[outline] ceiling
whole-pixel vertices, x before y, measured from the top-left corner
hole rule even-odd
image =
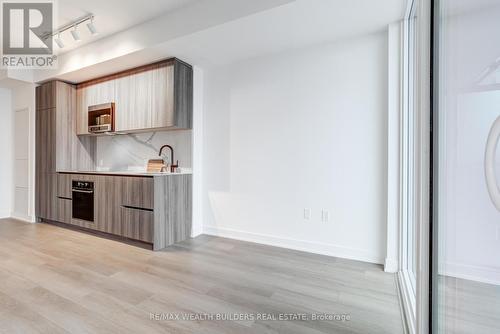
[[[207,66],[218,66],[249,58],[301,48],[311,45],[323,43],[330,43],[356,36],[385,31],[390,23],[395,22],[403,18],[407,1],[401,0],[351,0],[347,1],[339,0],[297,0],[288,4],[207,29],[197,33],[177,39],[156,47],[155,52],[163,50],[179,57],[183,57],[197,64]]]
[[[85,25],[79,26],[78,29],[82,38],[80,42],[73,41],[69,31],[62,34],[61,37],[64,41],[65,47],[57,52],[61,54],[131,27],[159,16],[176,10],[189,5],[200,0],[83,0],[58,0],[56,9],[57,17],[56,27],[62,27],[72,22],[89,14],[94,14],[95,18],[94,23],[98,30],[99,34],[94,36],[90,35]]]
[[[52,74],[46,73],[37,82],[56,78],[73,82],[78,82],[169,57],[177,57],[199,67],[206,68],[237,62],[246,59],[305,47],[323,43],[330,43],[372,33],[386,31],[388,24],[403,19],[407,0],[291,0],[275,6],[238,17],[190,32],[173,37],[161,39],[154,44],[127,54],[120,54],[107,60]],[[110,24],[109,29],[97,21],[98,15],[103,19],[114,16],[113,9],[105,10],[109,3],[124,3],[116,17],[124,16],[134,10],[132,7],[126,9],[126,5],[140,1],[128,0],[124,1],[112,0],[103,1],[106,5],[100,4],[95,0],[85,2],[86,9],[96,14],[96,25],[103,33],[100,38],[120,28],[118,23]],[[67,54],[67,59],[94,59],[97,53],[102,52],[102,45],[116,45],[123,42],[120,35],[109,35],[101,41],[96,41],[94,45]],[[133,27],[126,31],[137,31],[126,35],[133,37],[156,34],[168,35],[147,24]],[[205,0],[170,1],[144,0],[142,2],[161,2],[165,10],[197,2],[201,3]],[[144,17],[155,15],[149,10],[138,9],[139,14],[128,20],[128,24],[139,21],[138,16]],[[225,9],[222,1],[211,0],[209,4],[218,14]],[[172,22],[185,22],[186,16],[181,20],[174,17],[182,11],[176,11],[168,20]],[[77,0],[59,0],[67,5]],[[76,17],[82,13],[73,8]],[[197,12],[190,11],[191,15],[203,15]],[[168,29],[177,29],[176,23]],[[134,43],[132,39],[126,43]],[[243,3],[248,0],[238,0]],[[92,4],[97,4],[93,9]]]

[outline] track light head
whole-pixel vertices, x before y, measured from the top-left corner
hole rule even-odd
[[[71,32],[73,39],[77,42],[81,41],[81,39],[79,33],[77,29],[77,25],[75,25],[73,30],[71,30]]]
[[[58,46],[60,49],[64,48],[65,45],[64,44],[61,38],[61,37],[59,32],[56,38],[55,37],[55,42]]]
[[[91,17],[90,22],[87,23],[87,27],[89,31],[92,35],[94,35],[98,34],[98,32],[93,22],[93,17]]]

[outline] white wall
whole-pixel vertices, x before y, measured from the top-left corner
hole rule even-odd
[[[205,72],[204,139],[204,233],[213,234],[383,264],[386,252],[387,126],[387,33],[382,32],[343,42],[307,48],[259,58]],[[321,222],[322,209],[330,211],[330,222]],[[303,220],[303,208],[312,208],[311,220]]]
[[[387,249],[384,267],[384,271],[395,273],[399,271],[399,265],[400,261],[399,252],[400,226],[401,222],[400,215],[400,175],[399,171],[401,163],[400,149],[401,117],[401,101],[402,94],[401,83],[402,53],[403,49],[402,42],[403,25],[402,22],[396,22],[389,25],[388,30],[388,93],[387,124],[387,231]]]
[[[11,145],[13,152],[11,163],[14,169],[12,175],[11,183],[12,191],[12,200],[10,210],[10,216],[29,221],[34,221],[35,211],[34,205],[35,201],[34,191],[35,177],[35,84],[21,83],[12,89],[12,107],[11,111],[13,119],[13,132],[11,136],[12,140]]]
[[[498,60],[500,53],[500,44],[491,42],[496,40],[500,26],[500,4],[483,10],[470,11],[443,20],[444,33],[442,39],[443,50],[441,78],[443,85],[440,97],[442,102],[440,112],[441,118],[439,130],[441,144],[439,150],[441,156],[439,180],[439,242],[440,256],[439,261],[441,274],[500,285],[500,212],[496,210],[489,196],[485,180],[484,159],[487,137],[494,120],[500,116],[500,68],[483,80],[482,84],[497,84],[496,88],[490,85],[490,90],[482,89],[476,82],[483,72]],[[500,178],[500,148],[496,156],[497,178]],[[445,8],[451,8],[455,3],[449,2]],[[469,4],[475,3],[469,0]]]
[[[13,117],[11,103],[11,94],[9,89],[0,89],[0,218],[10,217],[12,200],[12,173],[13,167],[12,163],[13,155],[12,144],[13,140],[12,135]]]

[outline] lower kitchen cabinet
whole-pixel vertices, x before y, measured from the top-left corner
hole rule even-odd
[[[150,243],[153,243],[154,223],[154,215],[153,210],[139,209],[122,206],[120,209],[120,220],[122,229],[120,234],[125,237]]]
[[[55,221],[139,241],[150,244],[155,251],[191,237],[191,205],[192,197],[191,193],[192,181],[192,175],[140,176],[120,176],[93,174],[57,173],[57,213]],[[89,181],[94,183],[94,222],[89,222],[72,218],[72,203],[74,199],[72,195],[72,181]]]
[[[72,200],[69,198],[65,198],[57,197],[57,216],[56,220],[59,222],[65,223],[67,224],[71,224],[72,216]]]
[[[121,186],[121,204],[127,206],[140,208],[147,209],[154,209],[154,177],[119,177],[119,182]]]

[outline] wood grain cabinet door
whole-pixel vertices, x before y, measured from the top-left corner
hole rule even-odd
[[[163,66],[153,69],[132,74],[116,79],[116,97],[115,101],[116,113],[116,131],[132,131],[159,128],[165,128],[174,126],[174,89],[173,85],[174,69],[173,64],[167,66]]]
[[[120,177],[121,182],[121,206],[125,206],[142,209],[154,209],[154,182],[153,178],[149,177]]]
[[[96,217],[95,215],[97,229],[103,232],[119,235],[121,234],[120,212],[121,202],[122,186],[120,181],[120,177],[110,176],[97,176],[97,181],[95,185],[95,199]]]
[[[36,109],[47,109],[56,107],[56,82],[52,81],[36,87]]]
[[[51,220],[55,220],[57,216],[57,180],[55,156],[56,148],[56,131],[55,127],[56,113],[56,108],[43,109],[36,110],[36,150],[35,162],[36,166],[35,181],[36,194],[35,211],[37,217],[43,218]]]
[[[63,198],[71,199],[72,197],[72,174],[66,174],[58,173],[57,176],[57,196]]]
[[[121,207],[120,216],[121,225],[122,229],[121,234],[123,236],[131,239],[138,240],[150,243],[154,242],[153,241],[153,236],[154,214],[152,210],[135,209],[126,207]]]
[[[62,223],[71,224],[72,220],[72,201],[71,199],[63,198],[57,198],[57,216],[55,220]]]

